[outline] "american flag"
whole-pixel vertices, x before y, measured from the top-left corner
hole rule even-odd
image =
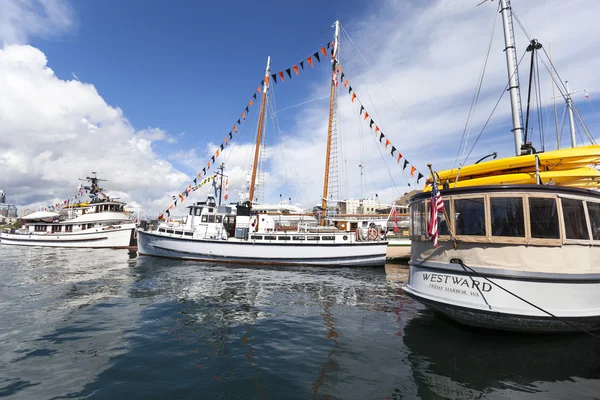
[[[442,212],[444,209],[444,204],[440,193],[438,189],[437,183],[434,178],[433,182],[431,194],[430,207],[428,229],[428,234],[433,242],[435,248],[439,247],[438,246],[438,212]]]

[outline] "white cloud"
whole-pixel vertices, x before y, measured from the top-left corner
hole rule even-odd
[[[67,31],[74,25],[74,17],[70,7],[65,0],[1,0],[1,6],[2,12],[0,12],[0,40],[5,44],[22,44],[27,43],[29,36],[35,36],[48,37],[58,35]]]
[[[109,193],[117,193],[126,201],[134,201],[151,212],[164,207],[170,192],[175,192],[190,179],[158,155],[152,148],[153,141],[168,141],[172,137],[161,129],[151,128],[136,132],[119,109],[106,104],[92,85],[73,80],[67,81],[57,78],[47,66],[44,54],[39,50],[27,45],[10,45],[0,51],[0,164],[2,187],[10,195],[10,201],[19,204],[46,204],[69,197],[75,193],[79,177],[96,170],[101,177],[109,180],[107,187]]]

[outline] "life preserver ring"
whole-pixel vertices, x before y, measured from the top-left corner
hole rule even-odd
[[[368,229],[368,231],[367,236],[369,241],[376,241],[379,235],[377,228],[372,227]]]

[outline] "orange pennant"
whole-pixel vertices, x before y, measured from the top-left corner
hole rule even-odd
[[[414,173],[416,172],[416,168],[413,166],[411,166],[411,168],[410,175],[414,177]]]
[[[235,124],[233,127],[233,129],[237,134],[237,128]]]
[[[243,111],[241,115],[244,120],[246,120],[245,114]]]
[[[352,95],[351,101],[354,102],[355,97],[356,99],[356,95],[354,92]]]
[[[298,67],[299,66],[295,65],[292,67],[294,71],[296,74],[297,76],[299,73]]]
[[[220,153],[219,149],[217,149],[216,152],[215,157],[218,157]]]
[[[169,210],[173,208],[173,204],[172,203],[169,207]]]
[[[226,137],[224,140],[226,147],[228,144],[228,140],[230,140]]]
[[[398,153],[397,162],[399,163],[402,157],[402,154],[400,153]]]
[[[197,178],[201,178],[201,174],[199,173],[197,176]]]
[[[284,73],[282,70],[280,73],[279,71],[279,76],[280,76],[282,83],[284,80]]]
[[[369,113],[367,112],[366,111],[363,119],[365,120],[369,117]]]
[[[310,66],[313,67],[313,63],[312,56],[311,56],[307,58],[307,60]]]
[[[389,146],[391,142],[390,143],[389,139],[386,139],[386,142],[385,147],[388,148],[388,146]]]
[[[338,72],[339,73],[340,73],[342,69],[341,65],[338,64],[338,70],[337,68]]]
[[[208,163],[207,161],[207,166],[209,170],[210,168],[210,160]]]
[[[375,132],[376,133],[381,129],[376,125]]]
[[[257,91],[258,92],[260,93],[261,91],[261,86],[258,86]]]
[[[249,104],[249,106],[253,106],[253,103],[252,99],[250,99]]]
[[[349,82],[347,79],[344,81],[344,88],[346,88]]]
[[[327,53],[325,47],[323,47],[319,50],[323,53],[323,55],[327,56]]]

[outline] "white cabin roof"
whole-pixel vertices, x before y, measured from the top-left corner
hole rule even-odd
[[[45,219],[50,218],[54,218],[59,216],[59,214],[54,212],[43,211],[39,211],[26,215],[21,219],[30,220]]]
[[[122,221],[128,221],[129,219],[124,213],[116,212],[103,212],[99,213],[90,213],[79,216],[73,219],[61,222],[63,224],[71,224],[90,223],[106,221],[113,221],[117,222]]]

